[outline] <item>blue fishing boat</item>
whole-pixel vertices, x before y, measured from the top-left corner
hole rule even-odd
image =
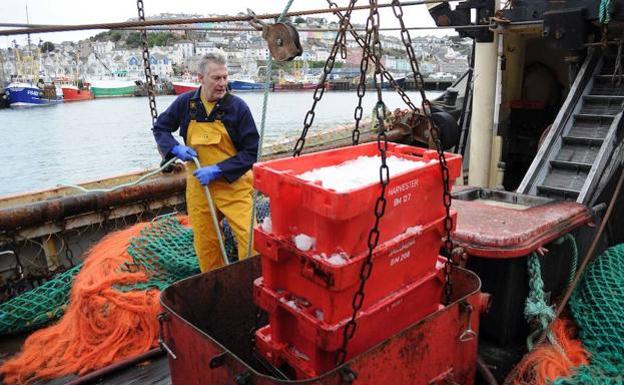
[[[233,79],[228,81],[228,87],[233,91],[260,91],[264,90],[264,83],[258,83],[250,79],[246,80]]]
[[[29,82],[12,82],[7,87],[5,91],[9,106],[14,107],[39,106],[58,103],[63,101],[62,90],[51,84],[47,84],[42,87]]]

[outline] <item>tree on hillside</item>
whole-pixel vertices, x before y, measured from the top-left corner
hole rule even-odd
[[[153,47],[154,45],[159,46],[165,46],[170,41],[174,41],[175,37],[172,33],[166,32],[161,32],[157,33],[152,33],[148,34],[148,43],[150,47]]]
[[[101,32],[90,38],[90,40],[95,41],[108,41],[110,36],[110,31],[103,31],[105,32]]]
[[[141,42],[141,37],[139,32],[132,32],[127,36],[125,41],[127,46],[131,48],[136,48],[140,46]]]
[[[112,31],[110,34],[111,41],[116,42],[118,42],[123,37],[121,32],[119,31]]]
[[[41,51],[45,53],[51,52],[55,50],[55,46],[52,42],[48,41],[47,41],[43,43],[41,47]]]

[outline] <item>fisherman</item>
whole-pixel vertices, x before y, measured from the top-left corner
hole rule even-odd
[[[223,55],[213,53],[202,56],[198,66],[198,78],[201,88],[181,94],[158,118],[152,129],[159,151],[166,160],[176,157],[186,162],[187,178],[186,197],[187,207],[194,235],[194,245],[202,273],[224,265],[212,220],[209,205],[203,186],[208,186],[219,220],[225,217],[232,229],[237,243],[239,260],[246,257],[252,207],[252,178],[250,170],[257,157],[259,137],[253,117],[246,103],[240,98],[227,92],[228,69]],[[171,134],[178,130],[185,144],[180,144]],[[193,160],[194,156],[198,158],[201,167],[197,169]]]

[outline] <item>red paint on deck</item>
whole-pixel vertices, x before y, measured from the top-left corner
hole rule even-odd
[[[591,220],[589,210],[580,203],[545,199],[539,204],[525,206],[519,203],[498,202],[493,197],[483,199],[453,199],[453,207],[458,213],[457,225],[453,237],[454,241],[470,255],[491,258],[514,258],[528,255],[539,247],[556,239]],[[510,197],[518,194],[505,193]]]

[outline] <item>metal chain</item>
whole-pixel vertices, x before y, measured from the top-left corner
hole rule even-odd
[[[444,231],[445,231],[444,249],[447,257],[444,270],[445,274],[445,279],[444,292],[447,305],[451,298],[453,289],[451,279],[454,264],[455,264],[453,252],[454,247],[451,234],[453,227],[453,223],[450,210],[452,202],[450,190],[450,179],[448,167],[445,155],[442,148],[438,129],[431,116],[431,102],[427,99],[424,87],[424,82],[422,74],[419,69],[418,63],[413,48],[410,34],[405,25],[403,18],[403,11],[401,4],[398,0],[392,0],[392,6],[393,12],[399,21],[401,29],[401,38],[404,44],[410,63],[416,84],[416,86],[421,95],[423,112],[428,121],[430,132],[438,154],[442,177],[443,185],[443,202],[445,209]]]
[[[367,24],[372,26],[372,56],[376,57],[374,84],[377,92],[378,100],[374,110],[378,123],[378,129],[377,146],[380,153],[381,161],[379,172],[381,188],[380,194],[376,201],[374,211],[375,219],[374,224],[368,235],[368,254],[360,270],[360,281],[359,286],[352,300],[352,313],[351,318],[344,327],[342,344],[336,355],[337,366],[344,363],[347,356],[347,346],[349,341],[353,336],[357,328],[356,317],[363,304],[365,295],[364,291],[365,285],[372,272],[373,264],[373,251],[378,244],[380,235],[379,223],[385,212],[387,202],[385,194],[390,178],[389,168],[386,162],[386,156],[388,144],[384,123],[385,113],[385,106],[382,99],[380,58],[381,54],[381,44],[379,40],[379,15],[377,7],[377,0],[369,0],[371,8]]]
[[[387,70],[383,64],[384,63],[379,63],[380,67],[382,71],[383,75],[389,83],[396,91],[401,97],[404,102],[412,111],[417,112],[418,109],[411,100],[403,88],[401,87]],[[357,33],[355,29],[349,21],[348,25],[349,31],[355,40],[362,49],[369,50],[370,45]],[[339,18],[342,22],[343,17],[342,12],[334,10],[339,6],[331,0],[327,0],[329,7]],[[377,59],[371,56],[369,51],[369,57],[376,65]]]
[[[354,111],[355,125],[352,134],[352,144],[356,146],[359,142],[360,134],[359,126],[363,115],[362,101],[366,91],[366,80],[371,54],[369,50],[365,48],[362,48],[362,55],[360,65],[360,73],[359,82],[357,88],[358,103]],[[364,47],[369,47],[371,42],[373,29],[372,23],[369,17],[366,22],[366,31],[364,41]]]
[[[152,119],[152,124],[155,124],[158,115],[156,107],[156,104],[154,88],[154,83],[149,59],[150,57],[148,43],[147,31],[143,28],[141,31],[141,40],[143,48],[142,57],[143,57],[144,71],[146,80],[149,103],[150,111]],[[139,21],[144,22],[145,18],[143,0],[137,0],[137,5]]]
[[[336,34],[333,46],[329,56],[325,63],[321,77],[318,84],[316,86],[313,96],[313,102],[311,107],[306,114],[304,120],[304,126],[300,137],[296,143],[293,152],[293,156],[300,156],[305,144],[305,140],[309,129],[313,123],[315,115],[315,108],[317,104],[322,98],[325,90],[327,77],[334,67],[336,56],[343,42],[343,35],[345,35],[349,19],[354,6],[357,0],[351,0],[344,18],[340,23],[339,32]]]

